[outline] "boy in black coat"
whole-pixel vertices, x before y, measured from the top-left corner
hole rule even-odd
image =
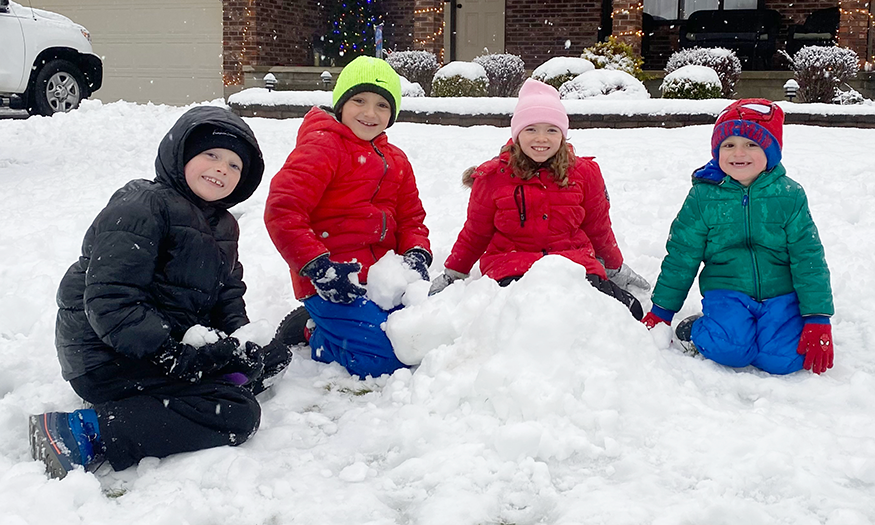
[[[241,444],[257,430],[261,410],[250,385],[263,379],[263,349],[229,336],[248,322],[243,296],[246,289],[237,252],[239,226],[227,209],[251,196],[261,181],[264,164],[253,132],[238,116],[220,107],[195,107],[179,118],[158,147],[155,181],[133,180],[116,192],[85,234],[81,256],[63,276],[57,295],[56,345],[64,379],[93,407],[68,413],[48,413],[30,417],[31,451],[34,459],[45,461],[50,476],[63,478],[75,466],[93,467],[103,455],[115,470],[125,469],[143,459],[218,446]],[[288,364],[287,351],[271,374]]]

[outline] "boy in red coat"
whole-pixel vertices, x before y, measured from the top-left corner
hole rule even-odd
[[[426,280],[432,259],[423,209],[411,165],[402,151],[388,142],[384,130],[393,124],[400,109],[401,90],[399,77],[385,61],[363,56],[351,62],[339,75],[333,94],[334,117],[315,107],[306,115],[298,133],[297,143],[283,167],[272,180],[265,210],[265,222],[272,241],[289,266],[296,298],[302,301],[315,326],[309,337],[312,359],[324,362],[339,362],[353,375],[376,377],[405,366],[395,357],[391,344],[381,326],[389,314],[364,296],[369,267],[390,251],[404,255],[405,262]]]
[[[430,293],[437,293],[455,280],[466,277],[479,258],[483,274],[505,286],[518,279],[538,260],[548,254],[558,254],[586,267],[589,281],[601,291],[618,299],[629,307],[639,321],[643,315],[642,306],[625,288],[631,285],[647,289],[649,284],[625,264],[611,227],[608,200],[604,182],[598,166],[590,157],[575,157],[571,146],[566,143],[568,118],[557,91],[549,85],[530,79],[522,86],[511,124],[512,139],[502,148],[499,156],[477,167],[470,176],[472,191],[469,201],[466,222],[445,264],[446,271],[434,280]]]

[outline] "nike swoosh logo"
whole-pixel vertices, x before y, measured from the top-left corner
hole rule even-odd
[[[384,80],[380,79],[376,79],[374,80],[378,83],[388,83]]]

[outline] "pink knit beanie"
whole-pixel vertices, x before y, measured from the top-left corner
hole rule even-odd
[[[519,93],[518,101],[511,122],[512,139],[516,142],[521,131],[526,127],[533,124],[549,124],[558,127],[566,139],[569,125],[569,120],[565,109],[560,100],[558,91],[549,85],[530,78],[526,80]]]

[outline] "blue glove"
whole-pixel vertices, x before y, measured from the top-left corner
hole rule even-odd
[[[403,258],[404,263],[411,269],[417,271],[424,281],[430,281],[428,269],[431,263],[432,257],[427,251],[421,248],[413,248],[404,253]]]
[[[357,273],[363,268],[359,262],[338,263],[330,260],[328,254],[323,254],[303,267],[300,273],[311,280],[319,296],[327,301],[339,304],[352,304],[357,298],[366,295],[366,289],[352,282],[349,278],[350,274]]]

